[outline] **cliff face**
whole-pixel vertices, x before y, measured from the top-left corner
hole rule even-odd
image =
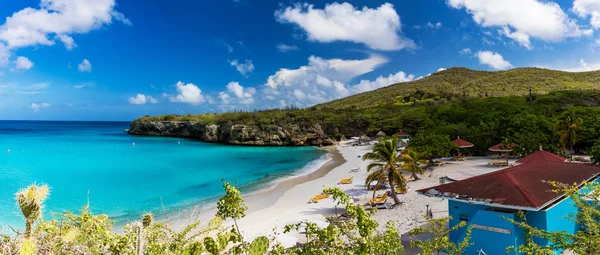
[[[260,127],[256,126],[238,125],[218,125],[212,124],[206,125],[193,122],[163,121],[135,121],[130,126],[128,133],[132,135],[161,136],[193,138],[208,142],[224,143],[238,145],[271,146],[300,146],[304,145],[315,146],[320,146],[332,145],[337,142],[326,135],[318,124],[307,126],[292,125],[282,126],[264,126]]]

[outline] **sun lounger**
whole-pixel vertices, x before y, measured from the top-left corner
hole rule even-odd
[[[403,176],[401,177],[406,181],[412,181],[413,180],[413,176],[412,175],[407,177]]]
[[[361,168],[360,170],[360,167],[352,169],[351,168],[349,172],[353,173],[360,172]]]
[[[409,188],[405,187],[406,188],[395,189],[395,192],[398,194],[404,194],[408,192],[409,190]]]
[[[353,181],[353,177],[349,178],[345,178],[340,180],[339,183],[340,184],[351,184]]]
[[[327,194],[319,194],[317,195],[316,195],[312,198],[311,198],[309,202],[314,203],[318,203],[318,201],[328,198],[330,196]]]
[[[382,196],[374,199],[369,200],[368,204],[375,204],[380,203],[385,201],[388,197],[387,193],[384,193]]]
[[[435,161],[433,164],[436,166],[441,166],[445,165],[445,162],[443,161]]]

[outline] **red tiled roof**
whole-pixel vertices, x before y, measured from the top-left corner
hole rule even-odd
[[[404,135],[402,136],[410,135],[408,133],[401,131],[398,132],[393,135]]]
[[[499,143],[499,144],[493,146],[488,149],[491,151],[499,151],[503,152],[506,151],[510,151],[514,148],[518,146],[518,145],[514,143],[508,144]]]
[[[416,192],[426,195],[438,196],[429,191],[434,190],[442,194],[447,192],[452,197],[456,199],[472,200],[492,204],[526,208],[539,210],[557,199],[561,198],[561,194],[552,192],[553,187],[543,181],[556,181],[571,184],[589,180],[600,174],[600,166],[573,163],[546,161],[539,161],[537,162],[525,164],[451,183],[420,190]]]
[[[462,148],[467,148],[475,146],[471,143],[467,141],[463,140],[459,138],[453,141],[452,141],[457,147]]]
[[[548,161],[561,162],[565,162],[566,159],[558,155],[541,150],[539,150],[523,158],[516,161],[516,162],[521,163],[531,163],[539,161]]]

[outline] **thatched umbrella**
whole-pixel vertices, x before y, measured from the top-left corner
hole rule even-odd
[[[388,136],[382,131],[379,131],[376,135],[376,137],[380,138]]]
[[[453,141],[452,142],[457,146],[458,150],[458,154],[459,158],[461,156],[460,149],[463,148],[470,148],[474,146],[473,144],[465,140],[461,139],[459,138],[461,137],[457,137],[457,139]]]
[[[508,165],[508,160],[509,152],[511,152],[514,148],[518,147],[518,145],[514,143],[500,143],[498,144],[493,146],[489,148],[490,151],[495,152],[505,152],[506,154],[506,161]]]

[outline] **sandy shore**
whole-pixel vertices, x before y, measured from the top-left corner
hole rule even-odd
[[[259,236],[270,236],[274,231],[281,232],[284,226],[302,220],[325,220],[325,215],[332,215],[336,209],[332,199],[326,199],[316,203],[308,203],[309,199],[327,187],[338,187],[353,194],[353,198],[359,203],[364,203],[372,196],[372,192],[364,192],[364,182],[368,174],[365,169],[369,162],[357,157],[371,151],[372,146],[350,146],[340,145],[329,149],[330,160],[316,171],[307,175],[283,180],[277,183],[274,187],[244,196],[248,209],[247,216],[238,222],[240,228],[247,240]],[[410,191],[398,197],[402,203],[393,209],[380,210],[373,216],[380,224],[379,230],[384,230],[387,221],[393,221],[401,233],[405,234],[410,230],[425,223],[424,214],[428,205],[432,208],[434,217],[444,217],[448,215],[447,203],[444,199],[426,197],[418,194],[414,191],[439,184],[439,178],[445,176],[458,180],[502,169],[502,168],[487,166],[489,158],[481,157],[475,157],[463,162],[456,162],[447,160],[445,166],[429,167],[420,180],[408,182]],[[215,209],[204,209],[200,214],[191,218],[206,222],[214,216]],[[191,222],[190,218],[173,221],[174,228],[179,228]],[[354,184],[338,185],[340,179],[354,177]],[[350,169],[361,167],[361,172],[351,173]],[[381,193],[386,191],[377,191]]]

